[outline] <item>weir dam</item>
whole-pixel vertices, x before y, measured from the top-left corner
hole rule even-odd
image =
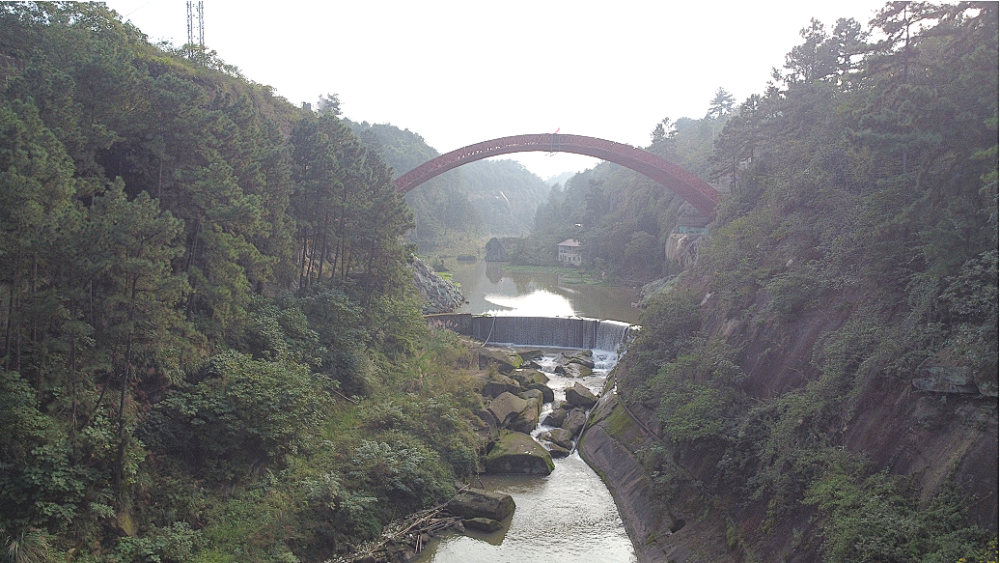
[[[472,315],[468,313],[447,313],[424,316],[430,328],[445,328],[489,344],[505,344],[523,346],[592,349],[619,351],[639,327],[618,321],[575,318],[529,317]]]

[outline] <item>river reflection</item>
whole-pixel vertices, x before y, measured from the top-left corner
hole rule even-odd
[[[448,260],[447,265],[468,302],[458,312],[520,316],[579,317],[622,321],[634,324],[638,323],[639,310],[632,307],[631,303],[637,300],[637,292],[633,289],[565,283],[557,273],[513,271],[501,263],[489,263],[482,261],[471,263]]]

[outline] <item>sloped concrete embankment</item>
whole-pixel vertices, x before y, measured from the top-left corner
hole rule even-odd
[[[699,509],[695,506],[669,507],[658,501],[653,489],[652,479],[645,471],[636,454],[640,450],[657,444],[660,439],[644,428],[644,424],[627,411],[613,391],[607,391],[591,413],[590,421],[579,446],[580,455],[602,478],[614,497],[624,524],[634,546],[639,563],[704,562],[731,563],[734,559],[719,540],[719,529],[725,530],[725,522],[705,521],[700,514],[693,516],[701,522],[693,526],[686,525],[692,518],[688,513]],[[681,494],[680,497],[697,498],[698,494]]]

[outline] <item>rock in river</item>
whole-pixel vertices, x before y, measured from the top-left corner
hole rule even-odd
[[[556,428],[548,432],[543,433],[540,437],[541,439],[549,441],[566,449],[572,449],[572,442],[575,436],[573,433],[568,430],[560,428]]]
[[[586,424],[587,418],[585,409],[581,408],[576,408],[569,412],[561,427],[571,432],[574,436],[578,436],[580,432]]]
[[[515,506],[513,499],[510,495],[506,494],[491,492],[479,489],[467,489],[458,493],[448,504],[448,510],[453,514],[466,519],[485,518],[498,521],[502,520],[514,512]]]
[[[502,431],[498,442],[485,458],[486,473],[517,473],[547,475],[555,468],[552,459],[548,451],[528,435],[520,432]]]
[[[593,405],[597,402],[597,398],[592,392],[579,382],[578,382],[573,385],[575,386],[565,389],[566,401],[572,405],[578,407],[589,407]]]
[[[487,409],[495,418],[499,427],[525,433],[531,432],[538,424],[541,402],[536,399],[523,399],[505,391],[490,402]]]

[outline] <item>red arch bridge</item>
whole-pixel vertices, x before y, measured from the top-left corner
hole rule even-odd
[[[561,134],[528,134],[499,138],[470,145],[442,155],[426,162],[396,179],[397,192],[405,193],[432,178],[454,168],[473,161],[500,155],[523,152],[563,152],[585,155],[610,161],[633,170],[660,183],[677,194],[705,216],[713,216],[718,200],[718,192],[707,183],[667,160],[635,147],[602,139],[584,136]]]

